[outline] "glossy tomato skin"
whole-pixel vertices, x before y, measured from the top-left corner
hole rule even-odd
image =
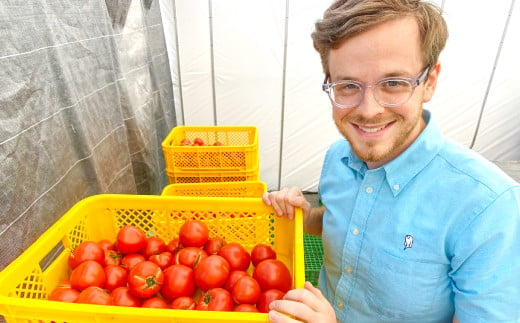
[[[244,276],[237,280],[233,287],[232,292],[232,297],[236,304],[243,304],[245,303],[250,304],[256,304],[261,294],[261,290],[260,286],[256,280],[250,276]]]
[[[236,282],[241,278],[248,275],[247,271],[235,270],[229,273],[228,278],[225,283],[224,288],[230,292],[232,292],[233,287]]]
[[[164,282],[164,273],[157,264],[149,261],[144,261],[134,266],[130,271],[128,275],[128,286],[131,294],[140,298],[148,298],[157,294],[162,287]]]
[[[197,137],[197,138],[194,139],[193,144],[193,145],[200,146],[204,146],[204,142],[202,138]]]
[[[165,251],[164,252],[150,256],[148,260],[155,263],[163,270],[165,269],[172,264],[174,256],[170,253],[171,252]]]
[[[119,265],[121,264],[122,256],[118,251],[110,249],[106,249],[105,251],[104,249],[105,258],[104,256],[103,266],[112,265]]]
[[[80,291],[85,289],[91,286],[94,286],[103,288],[106,281],[106,277],[105,272],[102,266],[97,262],[93,260],[88,260],[81,263],[76,268],[72,270],[70,277],[71,287]]]
[[[178,237],[174,238],[166,245],[166,250],[174,255],[179,251],[180,247],[180,241]]]
[[[195,283],[197,287],[204,291],[214,288],[218,287],[222,287],[226,283],[230,270],[230,266],[226,259],[218,255],[210,255],[207,257],[202,259],[199,264],[194,270]]]
[[[84,241],[77,246],[69,256],[68,263],[70,268],[73,269],[83,262],[89,260],[93,260],[101,264],[103,264],[105,256],[104,251],[98,244],[92,241]]]
[[[219,250],[226,244],[225,240],[221,237],[214,237],[209,239],[207,243],[204,245],[204,249],[208,255],[213,254],[218,254]]]
[[[136,265],[141,262],[145,261],[146,259],[142,254],[138,253],[131,253],[123,256],[121,260],[121,264],[120,265],[125,268],[129,271]]]
[[[118,287],[126,286],[128,278],[128,271],[124,268],[118,265],[108,265],[104,267],[104,269],[106,278],[105,289],[111,291]]]
[[[180,145],[183,146],[191,146],[192,144],[192,143],[189,139],[185,138],[181,140]]]
[[[231,270],[240,270],[247,271],[250,265],[250,255],[244,247],[240,244],[236,242],[232,242],[226,244],[219,250],[218,255],[222,256],[229,262]]]
[[[172,301],[171,305],[169,306],[173,309],[193,310],[196,308],[196,303],[192,297],[186,296],[181,296]]]
[[[108,292],[101,288],[93,286],[91,286],[82,291],[81,292],[78,298],[77,303],[86,304],[109,305],[113,305],[113,300],[112,296]]]
[[[275,250],[269,245],[265,244],[256,244],[251,251],[251,260],[252,264],[256,267],[258,263],[262,261],[262,260],[271,259],[276,259],[277,255]]]
[[[291,289],[292,283],[292,277],[290,272],[286,265],[282,262],[278,260],[274,259],[268,259],[260,262],[254,269],[252,277],[256,279],[260,286],[263,291],[274,288],[286,292]]]
[[[56,287],[51,293],[48,298],[48,300],[55,301],[67,302],[72,303],[76,302],[78,300],[80,292],[77,290],[70,287]]]
[[[104,250],[115,250],[115,243],[107,239],[101,239],[103,240],[100,240],[96,243]]]
[[[167,300],[171,301],[178,297],[185,296],[193,296],[196,290],[196,287],[194,279],[194,274],[193,269],[187,266],[180,264],[175,264],[170,266],[164,270],[164,282],[163,286],[161,290],[161,295]]]
[[[162,252],[166,251],[166,244],[162,238],[156,236],[153,236],[146,238],[146,244],[144,248],[139,252],[144,255],[146,259],[153,255],[162,253]]]
[[[167,309],[168,307],[168,303],[167,305],[166,301],[159,297],[155,296],[156,297],[151,297],[144,300],[141,306],[141,307],[146,308],[160,308]]]
[[[116,249],[124,254],[137,253],[145,248],[147,239],[145,233],[139,228],[135,226],[131,225],[126,225],[121,228],[118,232],[116,239]]]
[[[124,286],[114,289],[111,293],[113,300],[113,305],[119,306],[134,307],[140,307],[142,302],[140,299],[135,296],[131,294],[129,288],[125,286]]]
[[[192,268],[195,268],[200,262],[204,258],[208,256],[208,255],[204,250],[199,247],[185,247],[178,251],[175,256],[174,262],[177,264],[182,264]]]
[[[179,231],[179,238],[180,244],[186,247],[192,246],[193,247],[203,247],[207,242],[209,238],[209,230],[207,226],[204,222],[197,220],[187,220],[181,227]]]
[[[203,294],[201,296],[198,303],[197,302],[196,310],[215,311],[233,311],[234,305],[231,294],[226,290],[222,288],[213,288],[208,290]]]
[[[265,313],[269,312],[269,306],[272,301],[277,300],[283,299],[285,293],[280,290],[276,289],[270,289],[261,293],[258,301],[257,302],[256,306],[259,311],[260,312]]]
[[[238,304],[235,308],[234,312],[251,312],[258,313],[259,311],[255,305],[249,304]]]

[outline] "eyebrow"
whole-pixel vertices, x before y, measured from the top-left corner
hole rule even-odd
[[[385,74],[381,77],[375,81],[383,79],[396,77],[397,78],[412,78],[415,76],[411,76],[411,74],[406,71],[402,70],[396,70],[398,71],[393,71]],[[332,80],[332,78],[330,75],[325,77],[325,82],[329,77],[331,82],[333,82],[345,80],[350,80],[354,81],[363,82],[365,81],[358,79],[360,78],[351,77],[347,75],[339,76],[341,77],[336,80]]]

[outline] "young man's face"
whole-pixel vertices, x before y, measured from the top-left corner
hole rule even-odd
[[[407,148],[417,137],[425,126],[422,116],[422,103],[430,100],[434,92],[440,65],[432,67],[428,78],[415,89],[409,101],[398,107],[385,107],[379,104],[374,97],[373,88],[367,88],[362,101],[358,106],[351,108],[343,108],[333,107],[333,118],[339,130],[349,141],[356,155],[367,163],[368,167],[372,169],[382,166],[395,158]],[[330,51],[329,60],[330,82],[348,79],[361,82],[372,83],[387,77],[418,78],[424,68],[420,47],[420,39],[418,25],[413,17],[404,17],[381,24],[345,41],[339,48]]]

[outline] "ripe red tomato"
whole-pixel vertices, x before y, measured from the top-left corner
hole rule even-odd
[[[129,271],[137,264],[146,260],[146,259],[142,254],[136,253],[131,253],[123,256],[121,260],[121,264],[120,265],[125,268]]]
[[[76,302],[78,298],[80,293],[78,290],[68,287],[56,287],[51,293],[48,297],[48,300],[55,301],[67,302],[72,303]]]
[[[135,226],[131,225],[126,225],[121,228],[118,232],[116,240],[116,249],[125,254],[136,253],[140,251],[145,248],[146,244],[146,236],[144,232],[139,228]]]
[[[134,307],[140,307],[141,305],[141,300],[135,296],[131,294],[129,288],[125,286],[124,286],[114,289],[111,293],[111,294],[113,298],[113,305],[119,306]]]
[[[197,138],[194,139],[193,144],[193,145],[200,146],[204,146],[204,142],[202,138],[197,137]]]
[[[209,239],[209,230],[207,226],[204,222],[197,220],[187,220],[181,227],[179,233],[179,239],[181,244],[186,247],[192,246],[195,247],[203,247]]]
[[[145,300],[144,300],[141,306],[141,307],[146,308],[160,308],[167,309],[168,307],[168,303],[167,305],[166,301],[159,297],[151,297]]]
[[[102,265],[106,266],[109,265],[119,265],[121,264],[122,256],[118,251],[110,249],[107,249],[103,251],[105,255],[104,260]]]
[[[87,260],[93,260],[101,264],[103,264],[105,256],[104,251],[98,244],[92,241],[84,241],[77,246],[72,252],[69,256],[68,261],[69,266],[72,270],[81,263]]]
[[[206,291],[212,288],[221,287],[226,283],[230,270],[230,266],[226,259],[218,255],[210,255],[202,259],[197,267],[195,267],[194,272],[195,283],[197,287],[204,291]]]
[[[240,244],[236,242],[231,242],[223,246],[218,253],[218,255],[222,256],[229,262],[230,266],[230,270],[240,270],[247,271],[250,265],[250,255],[244,247]]]
[[[261,294],[261,290],[260,286],[256,280],[250,276],[245,276],[238,279],[234,285],[231,293],[234,301],[238,304],[248,303],[249,304],[256,304]]]
[[[266,244],[256,244],[251,251],[251,259],[253,266],[257,267],[257,264],[263,260],[270,259],[276,259],[277,256],[275,250],[270,246]]]
[[[259,311],[256,307],[255,305],[249,304],[240,304],[236,306],[234,311],[237,312],[253,312],[258,313]]]
[[[107,239],[103,239],[97,242],[97,244],[104,250],[115,250],[115,244],[111,241]]]
[[[141,298],[146,298],[151,297],[158,293],[162,286],[164,282],[164,274],[158,265],[152,262],[148,261],[143,261],[134,266],[130,271],[128,277],[128,286],[131,293],[135,296]]]
[[[185,138],[181,140],[180,145],[185,146],[191,146],[192,144],[192,143],[189,139]]]
[[[172,302],[170,307],[173,309],[193,310],[196,308],[196,303],[192,297],[186,296],[182,296],[177,298]]]
[[[159,237],[153,236],[146,238],[146,244],[143,250],[139,252],[144,255],[147,260],[150,256],[166,251],[166,245],[164,241],[164,240]]]
[[[224,144],[223,143],[219,141],[215,141],[213,144],[213,146],[223,146]]]
[[[263,313],[265,313],[269,312],[269,305],[272,301],[276,300],[283,299],[285,293],[280,290],[276,289],[270,289],[263,292],[262,292],[256,305],[258,310]]]
[[[177,252],[175,256],[174,262],[177,264],[182,264],[192,268],[195,268],[200,262],[204,258],[208,256],[206,252],[202,249],[198,247],[186,247]]]
[[[77,303],[86,304],[111,305],[113,304],[113,299],[110,293],[99,287],[91,286],[82,291],[81,292],[78,298]]]
[[[171,252],[169,253],[175,254],[180,248],[180,244],[178,236],[177,238],[172,239],[166,246],[166,251]]]
[[[196,310],[217,311],[233,311],[234,304],[230,293],[226,290],[222,288],[212,288],[205,292],[200,298],[198,304],[197,302]]]
[[[228,278],[224,286],[225,289],[231,292],[235,283],[241,278],[248,275],[247,271],[235,270],[229,273]]]
[[[165,269],[172,264],[173,260],[173,254],[167,251],[164,251],[164,252],[150,256],[148,260],[155,263],[163,270]]]
[[[111,291],[118,287],[126,286],[128,278],[128,271],[124,268],[120,266],[116,265],[106,265],[104,269],[106,277],[105,290]]]
[[[262,290],[263,291],[274,288],[286,292],[291,289],[292,283],[292,277],[290,272],[286,265],[282,262],[278,260],[274,259],[268,259],[262,261],[258,263],[253,272],[252,277],[256,279],[260,285]]]
[[[208,241],[204,246],[204,250],[209,254],[217,254],[220,249],[226,244],[225,240],[221,237],[213,237],[208,240]]]
[[[195,293],[196,289],[194,278],[194,274],[193,269],[187,266],[180,264],[175,264],[170,266],[164,270],[164,282],[163,286],[161,290],[161,295],[167,300],[171,301],[177,297],[184,296],[191,296]]]
[[[79,290],[83,290],[91,286],[104,287],[106,280],[106,276],[103,267],[97,262],[93,260],[88,260],[81,263],[76,268],[72,270],[70,277],[71,287]]]

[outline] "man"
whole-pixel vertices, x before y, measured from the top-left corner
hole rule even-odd
[[[326,78],[323,87],[331,99],[334,122],[345,139],[334,143],[326,153],[318,190],[323,207],[312,208],[299,189],[292,188],[264,194],[264,203],[273,206],[278,214],[293,218],[295,206],[304,209],[304,231],[323,237],[324,265],[320,273],[319,290],[307,282],[304,288],[289,291],[283,300],[272,302],[269,317],[272,322],[292,322],[296,319],[307,322],[452,322],[520,322],[520,188],[518,184],[482,157],[442,136],[429,111],[423,109],[423,103],[430,101],[434,93],[441,69],[438,59],[447,39],[446,25],[438,9],[429,3],[410,0],[341,0],[333,3],[316,26],[313,36],[314,46],[320,54]]]

